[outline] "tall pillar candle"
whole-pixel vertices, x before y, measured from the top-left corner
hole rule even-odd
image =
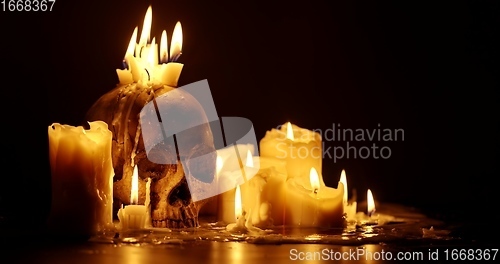
[[[288,122],[277,129],[274,128],[269,131],[267,131],[264,137],[260,142],[260,155],[263,157],[272,157],[284,160],[286,164],[288,178],[292,178],[306,175],[309,175],[310,168],[315,168],[318,172],[322,172],[322,144],[321,135],[317,132],[302,128],[299,127]],[[323,179],[320,175],[320,183],[323,183]]]
[[[90,236],[98,233],[113,225],[112,216],[113,190],[113,171],[111,154],[112,134],[106,123],[99,121],[89,122],[90,129],[86,130],[81,126],[77,127],[55,123],[48,127],[49,149],[52,185],[52,200],[48,223],[49,227],[57,232],[70,235]]]

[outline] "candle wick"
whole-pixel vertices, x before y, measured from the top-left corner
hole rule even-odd
[[[319,193],[318,192],[318,188],[315,188],[313,192],[315,194]]]
[[[139,52],[139,57],[142,58],[142,52],[145,47],[145,45],[141,45]]]
[[[145,68],[145,70],[148,76],[148,81],[150,81],[150,74],[147,68]]]
[[[128,65],[125,59],[122,61],[123,68],[126,70],[128,70],[128,68],[129,70]]]

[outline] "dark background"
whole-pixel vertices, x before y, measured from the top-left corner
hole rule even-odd
[[[454,221],[498,219],[496,178],[498,174],[498,117],[497,113],[499,81],[499,3],[495,1],[277,1],[81,1],[57,0],[52,12],[1,12],[0,74],[2,94],[2,169],[0,187],[0,216],[19,219],[18,223],[41,223],[50,205],[50,168],[48,160],[47,126],[55,122],[74,125],[82,124],[85,113],[95,100],[114,87],[118,81],[115,70],[119,68],[134,26],[141,27],[147,7],[151,4],[153,9],[152,35],[158,38],[164,28],[170,36],[176,21],[181,21],[184,35],[183,54],[178,61],[185,64],[178,86],[208,78],[219,116],[242,116],[252,120],[258,140],[262,138],[267,130],[289,121],[304,128],[327,130],[334,123],[344,128],[373,128],[404,129],[404,141],[356,143],[358,147],[376,145],[391,147],[390,159],[324,159],[323,172],[327,185],[336,186],[342,169],[346,170],[350,187],[358,189],[358,201],[366,200],[366,189],[371,187],[377,202],[398,203],[421,208],[432,216]],[[338,143],[345,146],[345,142],[326,142],[326,148]]]

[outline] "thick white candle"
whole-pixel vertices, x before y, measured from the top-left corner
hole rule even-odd
[[[52,183],[52,202],[48,222],[50,228],[67,234],[84,235],[93,235],[113,226],[112,215],[113,190],[112,188],[114,171],[113,171],[111,154],[112,134],[106,123],[99,121],[89,122],[90,129],[86,130],[81,126],[77,127],[55,123],[48,127],[49,149]]]
[[[285,215],[285,225],[289,226],[312,227],[341,227],[344,225],[343,210],[343,185],[340,181],[336,189],[324,186],[320,186],[319,181],[319,176],[314,168],[310,168],[310,180],[303,177],[292,178],[287,180],[286,189],[287,199]]]
[[[246,182],[243,176],[242,166],[248,154],[253,155],[254,149],[253,145],[249,144],[237,144],[216,151],[220,159],[221,167],[218,171],[216,179],[218,191],[217,199],[217,221],[221,221],[225,223],[231,223],[235,221],[234,204],[236,186],[241,185]]]
[[[261,227],[265,227],[283,225],[286,199],[285,186],[287,175],[284,161],[273,158],[253,157],[247,154],[245,167],[242,169],[248,174],[255,174],[251,179],[243,183],[242,178],[238,178],[241,173],[239,170],[228,172],[224,172],[221,177],[221,181],[225,181],[232,186],[240,185],[242,196],[242,204],[244,211],[248,213],[246,217],[252,226]],[[219,196],[218,220],[227,223],[234,222],[235,192],[235,188],[224,193]],[[236,182],[234,179],[240,179],[241,185]],[[248,162],[248,157],[251,157],[252,162]]]
[[[264,137],[260,142],[260,155],[263,157],[273,157],[286,161],[287,174],[288,178],[292,178],[296,177],[309,175],[310,168],[315,168],[318,172],[322,172],[322,145],[321,136],[319,133],[299,127],[290,123],[282,125],[279,130],[274,128],[269,131],[267,131]],[[324,185],[322,177],[320,175],[320,184]]]

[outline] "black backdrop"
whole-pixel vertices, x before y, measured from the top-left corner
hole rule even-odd
[[[252,120],[258,139],[262,138],[266,131],[288,121],[305,128],[327,130],[337,123],[343,128],[373,128],[404,129],[404,139],[392,142],[357,142],[357,148],[374,143],[391,148],[389,159],[360,158],[324,159],[323,174],[328,185],[336,185],[342,169],[346,169],[350,187],[358,189],[360,201],[365,199],[366,188],[371,188],[377,201],[399,203],[423,208],[430,213],[439,212],[460,220],[471,219],[483,214],[497,215],[495,203],[498,151],[498,118],[496,113],[499,83],[499,3],[495,1],[259,1],[243,2],[239,1],[79,1],[57,0],[52,12],[1,12],[0,77],[2,81],[2,162],[0,208],[2,214],[38,223],[48,210],[50,198],[47,127],[54,122],[76,125],[82,123],[85,112],[97,98],[114,87],[117,82],[115,69],[119,67],[134,26],[141,27],[146,9],[151,3],[153,10],[152,35],[159,39],[161,30],[166,29],[170,35],[177,20],[182,22],[184,37],[183,55],[178,59],[185,65],[178,85],[208,78],[219,116],[242,116]],[[339,144],[345,146],[345,142],[326,142],[326,148]]]

